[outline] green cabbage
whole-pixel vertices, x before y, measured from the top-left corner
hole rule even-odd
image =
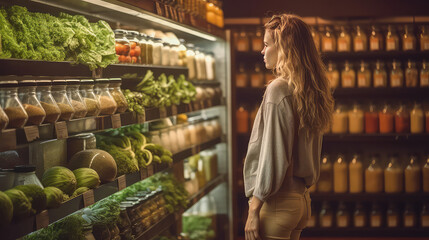
[[[23,192],[27,197],[30,201],[35,212],[40,212],[45,209],[46,209],[46,200],[47,202],[46,196],[43,190],[40,186],[34,184],[31,184],[27,185],[20,185],[15,187],[15,189],[17,189]]]
[[[4,193],[0,191],[0,226],[4,226],[10,223],[12,219],[13,215],[13,204],[10,198]]]
[[[63,191],[65,194],[72,195],[76,188],[76,183],[77,185],[76,179],[72,171],[64,167],[58,166],[49,169],[44,173],[42,179],[42,185],[43,183],[44,187],[48,187],[51,186],[56,187]]]
[[[30,201],[23,192],[17,189],[10,189],[4,192],[8,197],[9,197],[13,204],[13,218],[16,219],[20,219],[28,216],[35,213],[32,209],[31,203]]]

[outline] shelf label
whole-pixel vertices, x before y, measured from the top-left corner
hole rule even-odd
[[[49,223],[49,215],[47,210],[43,210],[43,211],[36,215],[35,219],[36,221],[36,229],[39,230],[39,229],[48,227]]]
[[[39,138],[39,130],[38,126],[27,126],[23,128],[26,136],[27,142],[31,142]]]
[[[166,118],[167,116],[167,111],[165,107],[161,107],[160,106],[159,111],[160,118]]]
[[[118,187],[119,191],[120,191],[126,188],[126,179],[125,175],[121,175],[123,176],[118,177]]]
[[[148,173],[146,168],[141,168],[140,171],[140,179],[142,180],[147,178],[148,177]]]
[[[65,121],[55,122],[55,130],[57,138],[58,139],[64,139],[68,138],[68,132],[67,125]]]
[[[178,109],[177,105],[174,105],[174,103],[171,107],[173,117],[174,116],[178,114]]]
[[[112,126],[112,128],[120,128],[121,126],[121,119],[120,114],[115,114],[111,116]]]
[[[91,189],[83,193],[83,197],[84,207],[87,207],[93,204],[94,204],[95,200],[94,199],[94,191]]]
[[[148,166],[147,169],[147,176],[149,177],[153,175],[154,173],[154,167],[152,164]]]
[[[0,151],[4,151],[16,149],[16,131],[13,129],[10,129],[6,130],[0,131]]]
[[[146,122],[146,118],[144,117],[146,117],[145,113],[141,113],[143,114],[137,114],[137,122],[140,124],[142,124]]]

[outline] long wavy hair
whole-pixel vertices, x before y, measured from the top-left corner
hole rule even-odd
[[[264,27],[274,40],[278,55],[278,60],[273,72],[275,76],[288,80],[289,84],[293,90],[293,99],[296,113],[299,118],[299,129],[307,129],[311,132],[322,132],[328,129],[331,124],[334,105],[334,100],[331,92],[324,65],[313,41],[309,26],[298,16],[287,14],[275,15],[266,23]]]

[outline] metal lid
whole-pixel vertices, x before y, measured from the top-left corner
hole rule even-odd
[[[66,85],[66,83],[67,85],[66,80],[60,79],[62,80],[54,80],[52,81],[52,85]]]
[[[118,34],[127,34],[128,31],[123,29],[117,29],[113,31],[115,32],[113,33]]]
[[[140,33],[137,31],[128,31],[128,34],[135,36],[138,36]]]
[[[112,82],[120,82],[123,80],[120,78],[109,78],[109,81]]]
[[[36,81],[34,80],[22,80],[18,82],[18,85],[21,86],[36,86]]]
[[[80,80],[78,79],[67,79],[66,81],[67,85],[79,85],[80,84]]]
[[[93,138],[96,136],[92,133],[81,133],[83,134],[78,134],[74,136],[70,137],[70,139],[88,139]]]
[[[34,172],[36,169],[37,168],[33,165],[17,165],[19,166],[15,166],[14,169],[15,172],[23,173]]]
[[[46,79],[42,80],[37,80],[37,86],[51,86],[52,84],[52,80]]]
[[[95,82],[98,83],[108,83],[109,81],[109,79],[107,78],[98,78],[100,79],[95,79]]]
[[[92,79],[81,79],[80,81],[81,85],[89,85],[94,84],[94,80]]]
[[[9,80],[5,81],[0,81],[0,88],[15,87],[19,86],[18,85],[18,81],[12,80]]]

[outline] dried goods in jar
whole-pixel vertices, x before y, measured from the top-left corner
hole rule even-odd
[[[350,88],[355,87],[356,83],[356,74],[353,68],[353,65],[347,61],[345,62],[345,66],[341,74],[341,83],[343,88]]]
[[[376,87],[387,87],[387,74],[383,63],[377,60],[375,68],[373,72],[373,86]]]
[[[372,51],[376,51],[383,50],[383,40],[382,36],[377,27],[373,25],[374,26],[371,26],[370,44],[370,50]]]
[[[413,108],[410,113],[410,120],[411,118],[410,129],[411,133],[422,133],[424,130],[424,115],[421,104],[415,103]]]
[[[94,116],[98,113],[100,109],[100,105],[98,101],[94,99],[88,98],[84,98],[85,103],[87,108],[87,115],[85,116]]]
[[[362,61],[360,65],[360,68],[358,72],[357,73],[357,83],[358,87],[371,87],[371,72],[368,66],[368,64]]]
[[[346,27],[345,26],[341,26],[341,31],[339,35],[338,34],[337,45],[337,51],[340,52],[350,52],[351,48],[351,38],[350,34],[346,31]]]
[[[6,114],[9,120],[8,128],[20,128],[24,126],[28,118],[28,116],[24,109],[23,108],[18,106],[19,107],[8,107],[4,109],[4,111]]]
[[[422,67],[420,71],[420,87],[429,87],[429,68],[427,62],[424,60],[422,63]]]
[[[398,51],[399,49],[399,38],[394,27],[392,25],[388,25],[388,30],[386,36],[386,51]]]
[[[416,40],[413,27],[409,25],[405,25],[404,29],[404,33],[402,36],[402,48],[404,51],[415,50],[416,50]]]
[[[353,39],[353,43],[354,51],[357,52],[362,51],[366,51],[367,49],[367,37],[365,33],[361,28],[359,25],[357,26],[356,27],[356,31]]]
[[[325,52],[331,52],[335,51],[336,47],[336,40],[334,35],[330,27],[328,25],[325,29],[325,33],[322,37],[322,51]]]
[[[85,107],[84,103],[75,100],[71,100],[71,102],[72,106],[75,111],[73,118],[77,119],[78,118],[82,118],[86,116],[87,112],[86,105]]]
[[[60,118],[58,119],[66,121],[71,119],[74,113],[74,111],[73,107],[69,104],[61,103],[57,103],[58,106],[61,112]]]
[[[420,39],[420,50],[423,51],[429,50],[429,30],[428,25],[423,25],[422,27],[421,25]]]
[[[37,106],[29,104],[23,104],[23,106],[28,116],[27,125],[40,125],[43,121],[46,115],[45,111],[41,108]]]
[[[370,104],[369,108],[365,113],[365,133],[378,133],[379,131],[379,120],[378,113],[375,108],[375,105],[371,104]]]
[[[0,108],[0,131],[4,129],[5,129],[9,122],[9,118],[8,117],[1,107]]]
[[[46,116],[44,120],[44,122],[53,123],[57,121],[61,114],[61,113],[60,109],[57,104],[52,104],[44,102],[40,102],[44,110],[45,110]]]
[[[395,114],[395,132],[398,133],[406,133],[410,131],[410,117],[409,112],[404,104],[401,104]]]
[[[101,111],[100,114],[105,115],[110,115],[115,113],[117,106],[116,101],[115,103],[114,99],[110,98],[107,96],[100,96],[100,107]]]
[[[398,62],[394,60],[392,64],[392,68],[390,74],[390,86],[393,88],[398,87],[402,87],[403,85],[404,80],[403,79],[403,72],[399,62]]]
[[[385,105],[383,109],[379,112],[379,125],[380,133],[392,133],[394,129],[394,117],[389,106],[387,105]]]
[[[407,68],[405,71],[405,83],[406,87],[417,87],[418,83],[418,71],[416,67],[416,63],[409,60],[407,64]]]

